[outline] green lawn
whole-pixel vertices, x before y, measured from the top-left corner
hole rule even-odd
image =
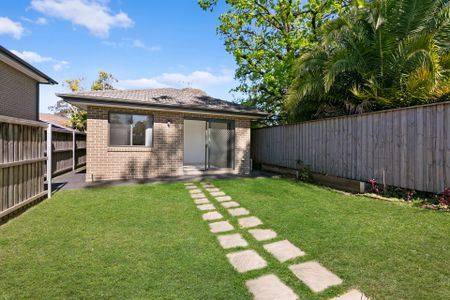
[[[256,242],[243,230],[239,230],[254,249],[268,261],[268,267],[263,270],[241,274],[236,273],[226,259],[225,254],[233,251],[221,249],[182,184],[140,185],[58,192],[53,198],[36,206],[17,218],[0,227],[0,299],[35,298],[134,298],[157,299],[251,299],[245,287],[245,280],[270,272],[274,273],[295,290],[301,299],[327,299],[354,287],[363,291],[372,299],[447,299],[450,292],[450,214],[442,213],[359,197],[347,196],[318,187],[281,179],[237,179],[233,180],[218,180],[213,183],[265,222],[264,227],[273,229],[305,251],[307,255],[292,262],[317,260],[344,280],[344,285],[314,295],[291,274],[287,267],[290,263],[281,264],[264,251],[261,243]],[[231,218],[232,225],[236,225],[236,218]]]

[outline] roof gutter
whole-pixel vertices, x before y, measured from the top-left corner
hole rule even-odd
[[[110,100],[103,98],[95,98],[95,100],[90,97],[75,97],[70,94],[63,94],[57,93],[56,95],[60,97],[65,101],[77,107],[90,105],[93,106],[117,108],[126,108],[143,109],[157,111],[169,111],[186,113],[209,114],[228,116],[235,116],[254,119],[254,120],[267,118],[268,114],[266,113],[256,113],[236,112],[220,110],[216,110],[196,108],[187,108],[178,106],[162,105],[144,103],[138,102]]]

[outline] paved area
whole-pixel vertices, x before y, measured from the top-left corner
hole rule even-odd
[[[305,253],[295,246],[290,242],[287,240],[281,240],[283,241],[278,241],[273,243],[267,244],[262,247],[269,252],[276,258],[281,262],[285,262],[292,259],[305,255]]]
[[[229,214],[233,216],[238,216],[249,215],[250,213],[246,208],[240,207],[238,208],[232,208],[228,209]]]
[[[197,207],[198,209],[203,211],[214,210],[216,209],[214,205],[212,204],[201,204],[203,205],[198,205]]]
[[[239,247],[244,247],[248,246],[248,242],[238,233],[233,234],[221,235],[220,235],[216,238],[218,238],[219,242],[224,249],[227,249]]]
[[[253,295],[255,300],[275,300],[273,299],[282,300],[294,300],[298,299],[298,296],[274,274],[268,274],[255,279],[249,280],[246,282],[246,286]]]
[[[239,222],[240,227],[245,228],[250,228],[258,226],[264,223],[258,218],[253,216],[250,217],[245,217],[238,219],[238,224]]]
[[[353,289],[342,295],[331,299],[332,300],[370,300],[365,295],[358,290],[354,289]]]
[[[254,250],[245,250],[242,251],[230,253],[226,255],[230,262],[236,270],[236,271],[240,273],[244,273],[250,271],[264,268],[267,266],[267,262]]]
[[[331,286],[342,284],[342,280],[337,276],[317,262],[311,261],[290,266],[289,268],[294,274],[298,278],[308,286],[312,291],[317,292],[321,292]]]
[[[207,221],[212,220],[216,220],[221,219],[224,217],[221,214],[216,211],[211,211],[213,212],[210,212],[203,214],[202,218]]]
[[[209,223],[210,231],[213,233],[217,233],[226,232],[234,230],[234,227],[228,222],[230,221],[221,221],[219,222]]]
[[[268,268],[270,273],[270,267],[265,259],[255,250],[251,249],[251,245],[242,234],[246,232],[258,242],[274,240],[261,246],[269,253],[265,254],[274,256],[279,264],[283,264],[304,284],[314,292],[319,293],[332,286],[340,285],[343,280],[327,269],[318,262],[314,261],[307,261],[299,264],[285,265],[290,261],[307,254],[287,239],[277,240],[278,236],[274,230],[270,229],[259,228],[263,223],[258,217],[250,215],[250,211],[235,201],[228,195],[212,184],[207,182],[201,182],[200,185],[191,183],[185,184],[199,210],[212,210],[203,214],[202,219],[206,221],[221,220],[208,223],[211,233],[218,234],[217,238],[221,247],[227,250],[240,247],[249,248],[244,250],[232,252],[226,254],[227,259],[237,272],[244,273]],[[253,278],[246,281],[246,287],[256,300],[284,300],[299,299],[294,291],[274,274],[267,274],[257,278]],[[365,295],[355,288],[343,294],[331,300],[369,300]],[[231,220],[240,227],[235,228],[230,222]],[[214,206],[214,201],[221,206]],[[207,192],[208,197],[204,194],[203,189]]]
[[[247,231],[258,241],[264,241],[273,239],[277,237],[277,236],[276,232],[270,229],[251,229]]]

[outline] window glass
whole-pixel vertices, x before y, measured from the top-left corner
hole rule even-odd
[[[153,117],[148,115],[111,113],[110,114],[109,118],[110,140],[110,145],[115,146],[152,146],[152,137]]]

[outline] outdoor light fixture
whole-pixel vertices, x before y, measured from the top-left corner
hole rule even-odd
[[[172,120],[171,119],[167,119],[167,126],[170,127]]]

